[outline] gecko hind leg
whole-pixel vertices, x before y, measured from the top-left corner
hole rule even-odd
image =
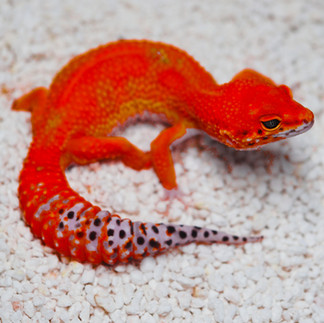
[[[120,137],[99,137],[85,136],[80,138],[72,139],[68,142],[65,148],[65,152],[68,160],[68,165],[71,161],[81,165],[89,164],[100,160],[109,159],[119,159],[127,166],[136,170],[147,169],[152,167],[150,152],[144,152],[131,143],[126,138]]]
[[[34,112],[35,108],[39,107],[42,108],[46,105],[45,104],[47,98],[48,90],[43,87],[39,87],[34,89],[26,94],[15,100],[14,101],[12,105],[12,110],[19,111],[23,111]]]

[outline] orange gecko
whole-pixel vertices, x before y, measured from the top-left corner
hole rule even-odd
[[[169,190],[177,187],[170,146],[199,131],[207,134],[225,145],[242,150],[254,148],[305,132],[313,125],[314,117],[312,112],[293,100],[291,90],[285,85],[277,85],[270,79],[250,69],[242,70],[228,84],[218,85],[211,75],[184,51],[160,42],[124,40],[98,47],[72,59],[55,77],[49,89],[39,87],[14,101],[12,109],[31,112],[33,138],[19,178],[20,183],[18,193],[23,215],[35,236],[60,253],[80,261],[111,264],[135,260],[164,251],[172,247],[192,242],[238,244],[261,241],[262,237],[241,237],[210,229],[183,225],[134,222],[94,206],[71,189],[65,177],[65,169],[72,164],[84,165],[105,159],[119,159],[126,165],[136,170],[153,168],[162,185]],[[150,151],[144,152],[116,133],[121,126],[137,120],[160,121],[170,125],[152,141]]]

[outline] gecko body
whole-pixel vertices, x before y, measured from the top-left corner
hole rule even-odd
[[[60,253],[81,261],[112,264],[134,260],[164,251],[172,247],[193,242],[237,244],[260,241],[263,237],[241,237],[205,228],[172,224],[133,222],[91,204],[70,188],[65,176],[65,169],[73,163],[83,165],[105,159],[119,159],[126,165],[136,170],[153,168],[163,186],[170,191],[177,187],[170,146],[196,131],[202,131],[224,144],[237,149],[251,149],[304,132],[312,126],[314,118],[312,112],[293,100],[291,90],[282,84],[278,86],[270,79],[250,69],[243,70],[228,83],[220,85],[187,53],[173,46],[157,42],[145,41],[123,41],[111,43],[89,51],[72,59],[55,77],[48,89],[41,87],[35,89],[13,102],[13,109],[31,112],[33,139],[20,174],[18,194],[23,215],[35,236]],[[120,127],[136,119],[162,120],[170,125],[152,141],[150,151],[144,152],[122,137],[114,135]]]

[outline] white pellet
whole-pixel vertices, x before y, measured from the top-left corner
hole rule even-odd
[[[29,300],[24,303],[24,311],[29,318],[33,318],[35,311],[36,311],[34,306],[32,302]]]
[[[282,316],[282,306],[281,308],[280,304],[275,304],[272,308],[272,310],[271,321],[276,322],[281,322]]]
[[[95,271],[93,270],[85,270],[82,275],[80,281],[81,284],[92,284],[94,282],[95,276]]]
[[[109,296],[103,297],[105,296],[100,296],[96,295],[95,298],[97,305],[103,308],[107,313],[111,313],[115,311],[116,309],[116,305],[114,300],[113,297],[108,295]]]
[[[167,284],[165,283],[158,283],[156,286],[155,290],[155,294],[158,299],[163,298],[168,296],[169,292],[169,288]]]
[[[141,318],[141,322],[144,323],[156,323],[156,321],[152,315],[148,313],[144,313],[144,314]]]
[[[158,307],[157,312],[159,315],[164,316],[171,312],[172,308],[168,300],[166,299],[161,299],[159,304]]]
[[[69,313],[71,317],[78,317],[82,309],[82,306],[80,302],[76,302],[74,303],[73,303],[69,309]]]
[[[134,285],[130,284],[124,284],[121,289],[121,293],[123,297],[124,301],[124,304],[128,305],[133,297],[135,289]]]
[[[63,307],[70,307],[72,304],[72,300],[70,296],[66,295],[61,295],[58,300],[57,305]]]
[[[156,313],[159,306],[159,302],[155,300],[151,301],[147,303],[146,311],[151,314],[152,314]]]
[[[183,273],[186,276],[190,278],[192,278],[200,276],[204,274],[204,269],[202,267],[194,266],[196,267],[191,266],[189,267],[184,268]]]
[[[112,322],[121,323],[126,322],[128,317],[125,312],[124,310],[124,312],[120,310],[117,310],[110,314],[110,315]]]
[[[224,296],[227,300],[231,302],[231,303],[238,304],[240,300],[240,297],[236,290],[232,288],[225,288],[224,291]]]
[[[16,269],[18,270],[14,270],[11,275],[12,278],[16,280],[21,281],[25,278],[25,271],[21,269]]]
[[[212,289],[219,292],[224,290],[224,282],[221,276],[215,272],[212,272],[208,277],[208,282]]]
[[[42,316],[43,317],[47,320],[49,321],[53,318],[54,314],[54,311],[51,309],[45,308],[47,307],[43,307],[40,309]],[[67,314],[66,311],[65,313]]]
[[[37,307],[38,307],[45,304],[46,300],[43,296],[39,295],[35,295],[33,298],[33,305]]]
[[[210,304],[210,305],[212,308],[213,314],[216,322],[222,322],[224,319],[225,313],[224,304],[225,303],[218,299],[212,299],[214,300],[209,300]]]
[[[182,285],[182,286],[187,287],[192,287],[196,284],[195,283],[193,279],[190,279],[180,275],[177,275],[176,277],[176,281]]]
[[[206,302],[202,299],[195,297],[194,296],[191,300],[191,306],[194,308],[200,308],[204,307],[205,303]]]
[[[131,315],[134,314],[139,314],[140,310],[140,303],[142,299],[143,295],[143,291],[142,293],[139,289],[139,291],[135,292],[134,296],[130,304],[131,305],[126,306],[126,313]]]
[[[82,309],[79,315],[80,319],[84,322],[88,322],[89,321],[90,311],[90,304],[88,302],[84,301],[82,303]]]
[[[142,285],[146,283],[146,279],[142,272],[138,270],[134,270],[136,271],[132,271],[130,275],[131,282],[136,285]]]
[[[146,272],[151,272],[155,270],[156,266],[156,262],[154,258],[152,257],[146,257],[148,258],[144,258],[140,265],[140,270],[145,273]]]

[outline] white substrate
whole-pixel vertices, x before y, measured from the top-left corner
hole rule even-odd
[[[5,322],[171,322],[324,322],[324,248],[323,244],[324,220],[323,214],[324,192],[324,134],[323,97],[324,35],[323,6],[322,1],[170,1],[72,1],[46,1],[34,0],[14,2],[5,0],[1,2],[0,21],[0,104],[0,321]],[[152,171],[136,172],[119,163],[104,163],[74,168],[66,174],[72,187],[93,203],[135,219],[192,224],[217,228],[238,234],[262,233],[265,237],[264,242],[241,247],[190,245],[155,258],[147,258],[139,265],[119,265],[112,268],[79,263],[59,257],[33,237],[29,229],[22,221],[16,194],[18,175],[31,138],[30,118],[28,114],[9,111],[12,99],[36,86],[49,84],[56,71],[74,55],[120,37],[156,39],[174,44],[189,51],[222,83],[227,81],[237,72],[245,67],[252,67],[280,82],[292,87],[297,100],[314,111],[316,118],[315,128],[300,137],[272,145],[261,151],[237,152],[219,145],[212,147],[198,140],[185,144],[175,152],[176,168],[182,200],[165,201],[163,189]],[[142,125],[127,130],[127,137],[144,148],[149,146],[143,139],[155,137],[160,128]],[[265,152],[273,153],[272,164]]]

